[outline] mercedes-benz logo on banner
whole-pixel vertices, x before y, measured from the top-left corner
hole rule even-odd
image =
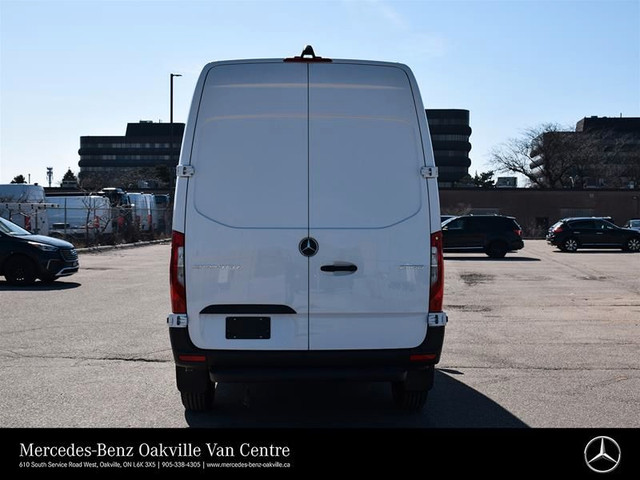
[[[319,248],[317,241],[311,237],[305,237],[299,244],[299,250],[303,255],[307,257],[311,257],[315,255]]]
[[[589,441],[586,446],[584,452],[584,458],[588,467],[595,472],[600,473],[607,473],[616,469],[620,462],[621,458],[621,450],[616,441],[609,437],[605,436],[598,436]]]

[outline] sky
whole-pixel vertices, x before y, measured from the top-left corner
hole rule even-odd
[[[0,183],[8,183],[20,173],[32,182],[47,186],[46,167],[53,167],[53,186],[58,185],[68,168],[78,174],[80,136],[124,136],[127,123],[147,120],[169,122],[170,72],[183,75],[174,79],[174,122],[185,122],[198,75],[206,63],[218,60],[257,58],[280,58],[299,55],[305,45],[312,45],[317,55],[333,58],[391,61],[407,64],[414,72],[426,108],[454,108],[470,110],[471,138],[471,174],[490,170],[491,149],[522,135],[526,129],[553,122],[572,129],[583,116],[640,117],[640,0],[333,0],[329,1],[110,0],[56,1],[0,0]]]

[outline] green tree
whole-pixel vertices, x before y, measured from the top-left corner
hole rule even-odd
[[[486,172],[482,172],[478,175],[477,170],[473,179],[473,183],[476,187],[483,188],[493,188],[495,185],[495,181],[493,180],[494,172],[491,170]]]
[[[27,183],[25,178],[24,176],[20,174],[15,177],[14,178],[10,183],[13,184],[23,184]]]
[[[62,178],[61,185],[64,186],[74,186],[78,184],[78,180],[76,176],[71,170],[70,168],[69,168]]]

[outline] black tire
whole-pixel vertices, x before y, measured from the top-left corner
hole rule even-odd
[[[189,411],[196,412],[201,412],[210,410],[212,407],[214,398],[215,390],[212,386],[204,392],[181,392],[181,397],[184,408]]]
[[[577,251],[579,246],[578,242],[575,238],[571,237],[569,237],[562,242],[561,249],[563,251],[572,253]]]
[[[45,275],[41,275],[40,279],[42,283],[49,284],[53,283],[53,282],[58,278],[52,275],[46,274]]]
[[[422,409],[426,403],[429,391],[427,390],[407,390],[404,382],[391,382],[393,399],[396,406],[405,411],[416,412]]]
[[[491,258],[504,258],[508,250],[507,245],[503,242],[499,241],[495,241],[490,244],[486,250],[486,254]]]
[[[7,282],[13,285],[22,286],[31,285],[35,282],[37,275],[36,270],[36,266],[32,260],[25,256],[17,255],[8,259],[4,268],[4,275],[7,280]]]
[[[640,252],[640,238],[634,237],[632,237],[627,240],[624,247],[624,250],[632,252]]]

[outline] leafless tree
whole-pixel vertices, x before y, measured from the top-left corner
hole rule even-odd
[[[623,187],[624,183],[633,180],[637,182],[640,165],[638,139],[631,135],[608,130],[599,130],[584,132],[576,132],[554,123],[550,123],[526,129],[520,137],[514,138],[491,150],[491,163],[497,171],[519,173],[527,177],[531,186],[541,188],[582,188],[588,179],[598,179],[600,185],[612,188]]]

